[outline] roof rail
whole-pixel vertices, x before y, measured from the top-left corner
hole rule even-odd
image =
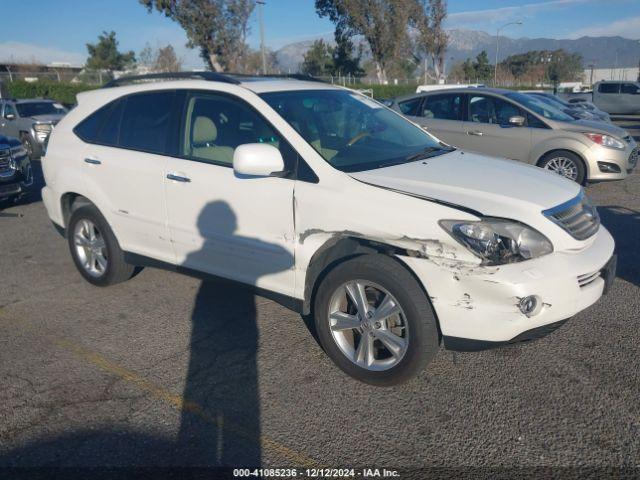
[[[235,73],[229,73],[225,75],[228,75],[232,77],[243,78],[275,78],[292,79],[304,81],[311,81],[316,82],[327,83],[323,80],[312,76],[307,74],[297,73],[284,74],[276,73],[257,74]]]
[[[108,82],[101,88],[108,88],[120,86],[133,83],[144,80],[181,79],[199,79],[209,81],[214,81],[235,84],[240,84],[240,81],[227,75],[215,72],[204,71],[202,72],[177,72],[159,73],[125,76]]]

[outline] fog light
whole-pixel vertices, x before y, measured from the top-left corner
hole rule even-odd
[[[533,295],[521,298],[518,304],[518,307],[521,313],[529,317],[536,315],[540,312],[542,306],[542,302],[540,298],[536,295]]]
[[[621,171],[619,165],[613,163],[605,162],[600,162],[599,160],[598,164],[599,170],[604,173],[620,173]]]

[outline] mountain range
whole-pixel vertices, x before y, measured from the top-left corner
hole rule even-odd
[[[584,67],[594,64],[596,68],[631,67],[638,66],[640,59],[640,41],[617,36],[605,37],[590,37],[586,36],[575,39],[528,38],[509,38],[501,35],[499,44],[501,61],[509,55],[535,50],[554,50],[563,49],[571,53],[577,53],[582,56]],[[446,57],[447,64],[463,61],[467,58],[473,58],[483,50],[487,51],[492,64],[495,57],[496,37],[485,32],[481,31],[462,29],[453,29],[448,31],[449,37],[449,45]],[[288,44],[276,51],[276,57],[281,68],[285,71],[297,71],[303,60],[304,55],[312,45],[314,41],[321,38],[333,44],[333,39],[330,35]]]

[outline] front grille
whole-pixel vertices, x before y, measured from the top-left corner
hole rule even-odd
[[[601,276],[601,271],[597,271],[591,273],[580,275],[577,277],[578,283],[580,288],[586,287],[594,281]]]
[[[600,224],[600,219],[596,209],[582,191],[577,197],[567,202],[542,212],[545,216],[565,230],[573,237],[578,240],[584,240],[590,237],[596,233]]]
[[[5,172],[12,169],[11,164],[11,158],[10,149],[8,148],[0,148],[0,172]]]

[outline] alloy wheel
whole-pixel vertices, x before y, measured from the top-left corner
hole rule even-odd
[[[32,158],[33,154],[33,148],[31,143],[27,138],[23,138],[22,141],[23,146],[25,149],[29,158]]]
[[[353,280],[342,285],[333,294],[330,301],[328,319],[332,337],[341,352],[355,364],[367,370],[376,371],[387,370],[397,365],[405,355],[409,344],[409,332],[406,317],[397,299],[381,286],[365,280]]]
[[[572,159],[566,157],[560,156],[561,157],[556,157],[547,162],[544,168],[560,175],[571,180],[576,181],[578,176],[578,169],[575,163]]]
[[[103,275],[107,269],[108,261],[106,250],[106,244],[103,236],[95,224],[91,221],[87,219],[80,219],[76,225],[74,231],[74,243],[79,261],[86,272],[93,277],[99,277]]]

